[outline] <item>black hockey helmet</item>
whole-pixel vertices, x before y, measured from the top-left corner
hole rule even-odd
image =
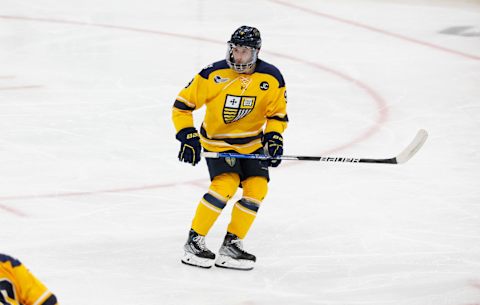
[[[257,28],[249,26],[244,25],[235,30],[235,32],[231,35],[231,39],[227,42],[239,46],[247,46],[259,50],[261,47],[261,37],[260,32]]]
[[[254,68],[258,58],[258,54],[261,47],[261,38],[259,30],[254,27],[244,25],[235,30],[235,32],[231,35],[231,39],[227,42],[228,46],[226,57],[226,60],[229,66],[235,71],[239,73],[250,73]],[[236,47],[245,47],[251,50],[251,58],[249,62],[243,63],[236,63],[233,54],[233,49]]]

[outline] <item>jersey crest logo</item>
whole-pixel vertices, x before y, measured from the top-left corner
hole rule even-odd
[[[223,118],[225,123],[228,124],[239,120],[243,118],[249,114],[253,109],[255,105],[256,97],[254,96],[241,96],[227,95],[226,98],[223,110]]]
[[[264,91],[269,89],[269,83],[265,81],[263,81],[262,83],[261,81],[260,88],[261,90],[265,90]]]

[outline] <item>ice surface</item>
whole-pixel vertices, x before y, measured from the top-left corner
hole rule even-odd
[[[480,37],[442,34],[443,30],[458,26],[480,27],[480,6],[474,1],[283,1],[183,1],[6,0],[0,6],[0,251],[19,258],[56,293],[61,304],[174,304],[245,305],[334,304],[471,305],[480,304]],[[174,96],[203,66],[223,58],[230,33],[243,23],[258,26],[264,38],[260,57],[282,69],[288,88],[290,125],[285,134],[285,154],[383,158],[397,155],[411,140],[418,129],[424,128],[431,134],[426,144],[408,163],[401,165],[333,164],[318,162],[287,162],[271,171],[270,189],[244,245],[259,258],[253,272],[239,272],[221,269],[202,270],[180,264],[182,249],[197,202],[208,187],[208,175],[204,160],[195,168],[176,161],[178,147],[170,117]],[[230,203],[206,239],[212,251],[219,247],[230,217]],[[202,121],[200,110],[195,116],[197,127]]]

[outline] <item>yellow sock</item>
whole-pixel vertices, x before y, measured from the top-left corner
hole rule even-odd
[[[250,177],[243,181],[242,182],[242,186],[244,190],[243,195],[241,200],[237,201],[232,210],[231,222],[228,227],[227,231],[236,235],[241,239],[245,238],[256,217],[256,215],[261,203],[268,191],[268,183],[266,178],[262,177]]]
[[[211,183],[209,190],[199,202],[195,215],[192,221],[192,229],[196,231],[199,234],[204,236],[207,235],[210,229],[213,225],[225,206],[228,200],[232,198],[238,187],[240,180],[238,174],[232,173],[226,173],[215,177]]]

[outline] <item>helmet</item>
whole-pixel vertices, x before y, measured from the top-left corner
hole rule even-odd
[[[245,25],[240,27],[231,35],[231,39],[227,43],[232,43],[236,45],[250,47],[256,49],[261,49],[261,38],[259,30],[254,27],[246,26]]]
[[[228,47],[227,51],[226,60],[229,66],[234,70],[239,73],[244,73],[250,71],[254,67],[258,57],[258,52],[261,47],[261,38],[259,30],[254,27],[244,25],[235,30],[235,31],[231,36],[231,38],[228,42]],[[252,55],[251,59],[249,62],[241,64],[235,63],[232,52],[234,47],[240,47],[238,46],[245,47],[251,49]]]

